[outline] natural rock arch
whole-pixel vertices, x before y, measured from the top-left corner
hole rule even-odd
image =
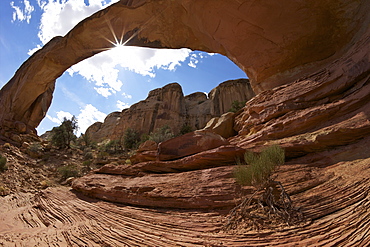
[[[187,48],[219,53],[227,56],[247,73],[256,92],[261,92],[292,81],[308,73],[313,66],[331,61],[345,50],[346,46],[359,30],[366,28],[366,23],[359,23],[370,9],[366,1],[351,3],[347,1],[294,1],[290,0],[278,1],[261,1],[257,2],[246,0],[225,1],[221,0],[190,1],[152,0],[123,0],[94,14],[77,25],[64,37],[56,37],[28,59],[18,70],[14,76],[0,91],[0,106],[2,110],[0,117],[1,131],[32,132],[44,117],[51,102],[56,80],[70,66],[113,46],[110,41],[114,41],[114,34],[118,37],[122,36],[126,45],[159,48]]]

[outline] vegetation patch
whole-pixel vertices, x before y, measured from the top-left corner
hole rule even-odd
[[[255,192],[249,197],[243,198],[241,203],[231,210],[224,226],[224,230],[235,230],[241,228],[257,230],[265,228],[275,227],[278,225],[291,225],[303,221],[303,216],[299,208],[294,208],[291,198],[285,190],[283,186],[279,181],[275,181],[273,174],[276,168],[284,163],[285,156],[284,149],[278,146],[270,146],[258,154],[248,151],[244,154],[244,161],[238,161],[234,173],[235,178],[238,183],[243,186],[254,186]]]
[[[0,172],[2,172],[8,169],[7,165],[7,161],[6,157],[5,157],[1,155],[0,156]]]
[[[54,127],[51,132],[52,132],[51,140],[52,144],[59,148],[71,148],[71,143],[77,139],[76,135],[74,133],[77,131],[78,127],[76,119],[74,115],[71,120],[64,118],[64,119],[61,125],[57,127]]]
[[[73,164],[68,164],[58,168],[58,171],[61,176],[64,180],[70,177],[78,177],[80,173],[79,169],[78,169],[77,165]]]
[[[235,113],[237,112],[245,106],[246,102],[247,101],[240,101],[237,100],[233,101],[230,110],[229,108],[229,112],[233,112]]]

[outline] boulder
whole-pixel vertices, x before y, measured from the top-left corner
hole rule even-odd
[[[157,151],[158,145],[155,141],[149,140],[141,144],[135,154],[130,157],[131,164],[135,164],[137,163],[156,160],[157,156]]]
[[[158,159],[161,161],[172,160],[177,159],[188,156],[208,150],[216,148],[220,146],[227,145],[230,143],[219,135],[211,131],[205,130],[199,130],[177,137],[173,138],[169,140],[163,142],[158,145]]]
[[[234,117],[235,113],[229,112],[222,115],[222,116],[218,118],[214,118],[209,121],[204,129],[206,130],[210,130],[215,133],[223,137],[224,138],[228,138],[233,136],[236,135],[236,131],[234,129]]]
[[[140,144],[137,150],[137,152],[152,151],[156,151],[158,147],[158,145],[155,141],[149,140],[145,141],[144,143]]]

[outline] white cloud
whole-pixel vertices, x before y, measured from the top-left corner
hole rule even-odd
[[[197,54],[193,53],[194,54],[191,54],[190,58],[190,62],[187,64],[191,67],[196,68],[198,63],[199,63],[199,60],[197,58]],[[199,58],[203,58],[203,55],[202,54],[198,55],[201,57]]]
[[[47,114],[46,117],[53,122],[60,125],[64,119],[64,118],[69,119],[70,119],[74,116],[71,113],[63,111],[58,111],[56,117],[51,117],[51,116]]]
[[[86,104],[81,110],[80,108],[80,112],[78,116],[76,116],[78,127],[77,135],[79,136],[81,133],[85,133],[86,130],[89,126],[98,121],[103,122],[106,116],[106,114],[102,112],[100,112],[97,108],[90,104]],[[47,114],[46,117],[53,122],[59,125],[61,124],[65,117],[67,119],[72,119],[73,115],[71,113],[63,111],[59,111],[55,114],[58,116],[54,117],[53,117]]]
[[[34,48],[29,50],[27,54],[30,56],[34,54],[37,50],[41,49],[43,47],[40,45],[36,45],[38,46]]]
[[[175,70],[176,66],[180,65],[181,61],[183,63],[192,51],[188,49],[179,49],[175,50],[171,49],[153,49],[138,47],[118,47],[108,51],[98,54],[91,58],[82,61],[71,67],[68,71],[71,76],[75,73],[78,73],[91,82],[100,87],[94,87],[97,92],[105,97],[107,97],[121,90],[123,84],[121,80],[118,79],[119,75],[119,67],[135,72],[144,76],[155,77],[155,69]]]
[[[77,136],[78,135],[82,134],[80,133],[85,133],[86,130],[89,126],[98,121],[103,122],[106,116],[106,114],[102,112],[100,112],[97,108],[90,104],[87,104],[84,108],[80,110],[80,114],[77,116],[77,120],[79,128]]]
[[[34,10],[34,8],[30,3],[28,0],[24,0],[23,2],[24,6],[23,10],[21,7],[17,6],[15,6],[13,1],[11,2],[10,3],[11,7],[14,9],[12,21],[13,22],[17,20],[22,22],[23,21],[27,21],[25,22],[29,23],[32,16],[33,15],[31,15]]]
[[[187,49],[171,50],[173,49],[152,49],[136,47],[129,47],[119,46],[108,51],[98,54],[71,67],[68,71],[71,76],[76,73],[81,75],[89,81],[95,84],[95,90],[105,98],[120,91],[123,84],[121,80],[118,80],[120,68],[129,70],[144,76],[155,77],[155,69],[163,69],[172,71],[183,62],[185,61],[191,52],[191,50]],[[41,19],[40,29],[38,35],[41,42],[45,44],[52,38],[59,35],[63,36],[79,22],[93,13],[118,0],[109,1],[91,0],[86,5],[84,0],[37,0],[38,5],[43,11]],[[34,48],[28,53],[35,52]]]
[[[119,100],[118,100],[116,104],[117,108],[120,110],[122,110],[130,107],[130,104],[123,102]]]
[[[99,87],[94,87],[95,90],[104,97],[106,98],[111,95],[112,95],[111,91],[113,91],[109,88]]]
[[[40,30],[38,35],[42,43],[45,44],[54,37],[59,35],[63,36],[70,30],[79,22],[94,13],[101,9],[112,2],[117,2],[115,1],[107,1],[108,3],[104,4],[100,1],[96,1],[90,0],[89,5],[85,5],[84,0],[52,0],[46,1],[38,0],[38,4],[40,8],[44,11],[41,17]]]
[[[127,94],[124,92],[121,94],[125,97],[124,98],[128,99],[132,99],[132,95]]]

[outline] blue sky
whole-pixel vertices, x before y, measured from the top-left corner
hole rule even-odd
[[[63,117],[69,118],[73,115],[77,116],[79,127],[79,133],[84,132],[88,126],[97,121],[103,121],[106,115],[114,111],[118,111],[146,98],[150,90],[160,87],[173,82],[177,82],[182,86],[185,96],[194,92],[208,92],[222,82],[231,79],[246,78],[246,74],[227,58],[218,54],[211,54],[185,49],[171,50],[124,47],[118,47],[109,51],[104,52],[73,66],[57,79],[56,87],[52,104],[46,117],[37,128],[39,135],[60,124]],[[63,36],[80,21],[97,11],[108,6],[118,0],[16,0],[12,1],[2,0],[0,4],[0,87],[5,85],[24,61],[34,52],[45,44],[53,37],[57,35]]]

